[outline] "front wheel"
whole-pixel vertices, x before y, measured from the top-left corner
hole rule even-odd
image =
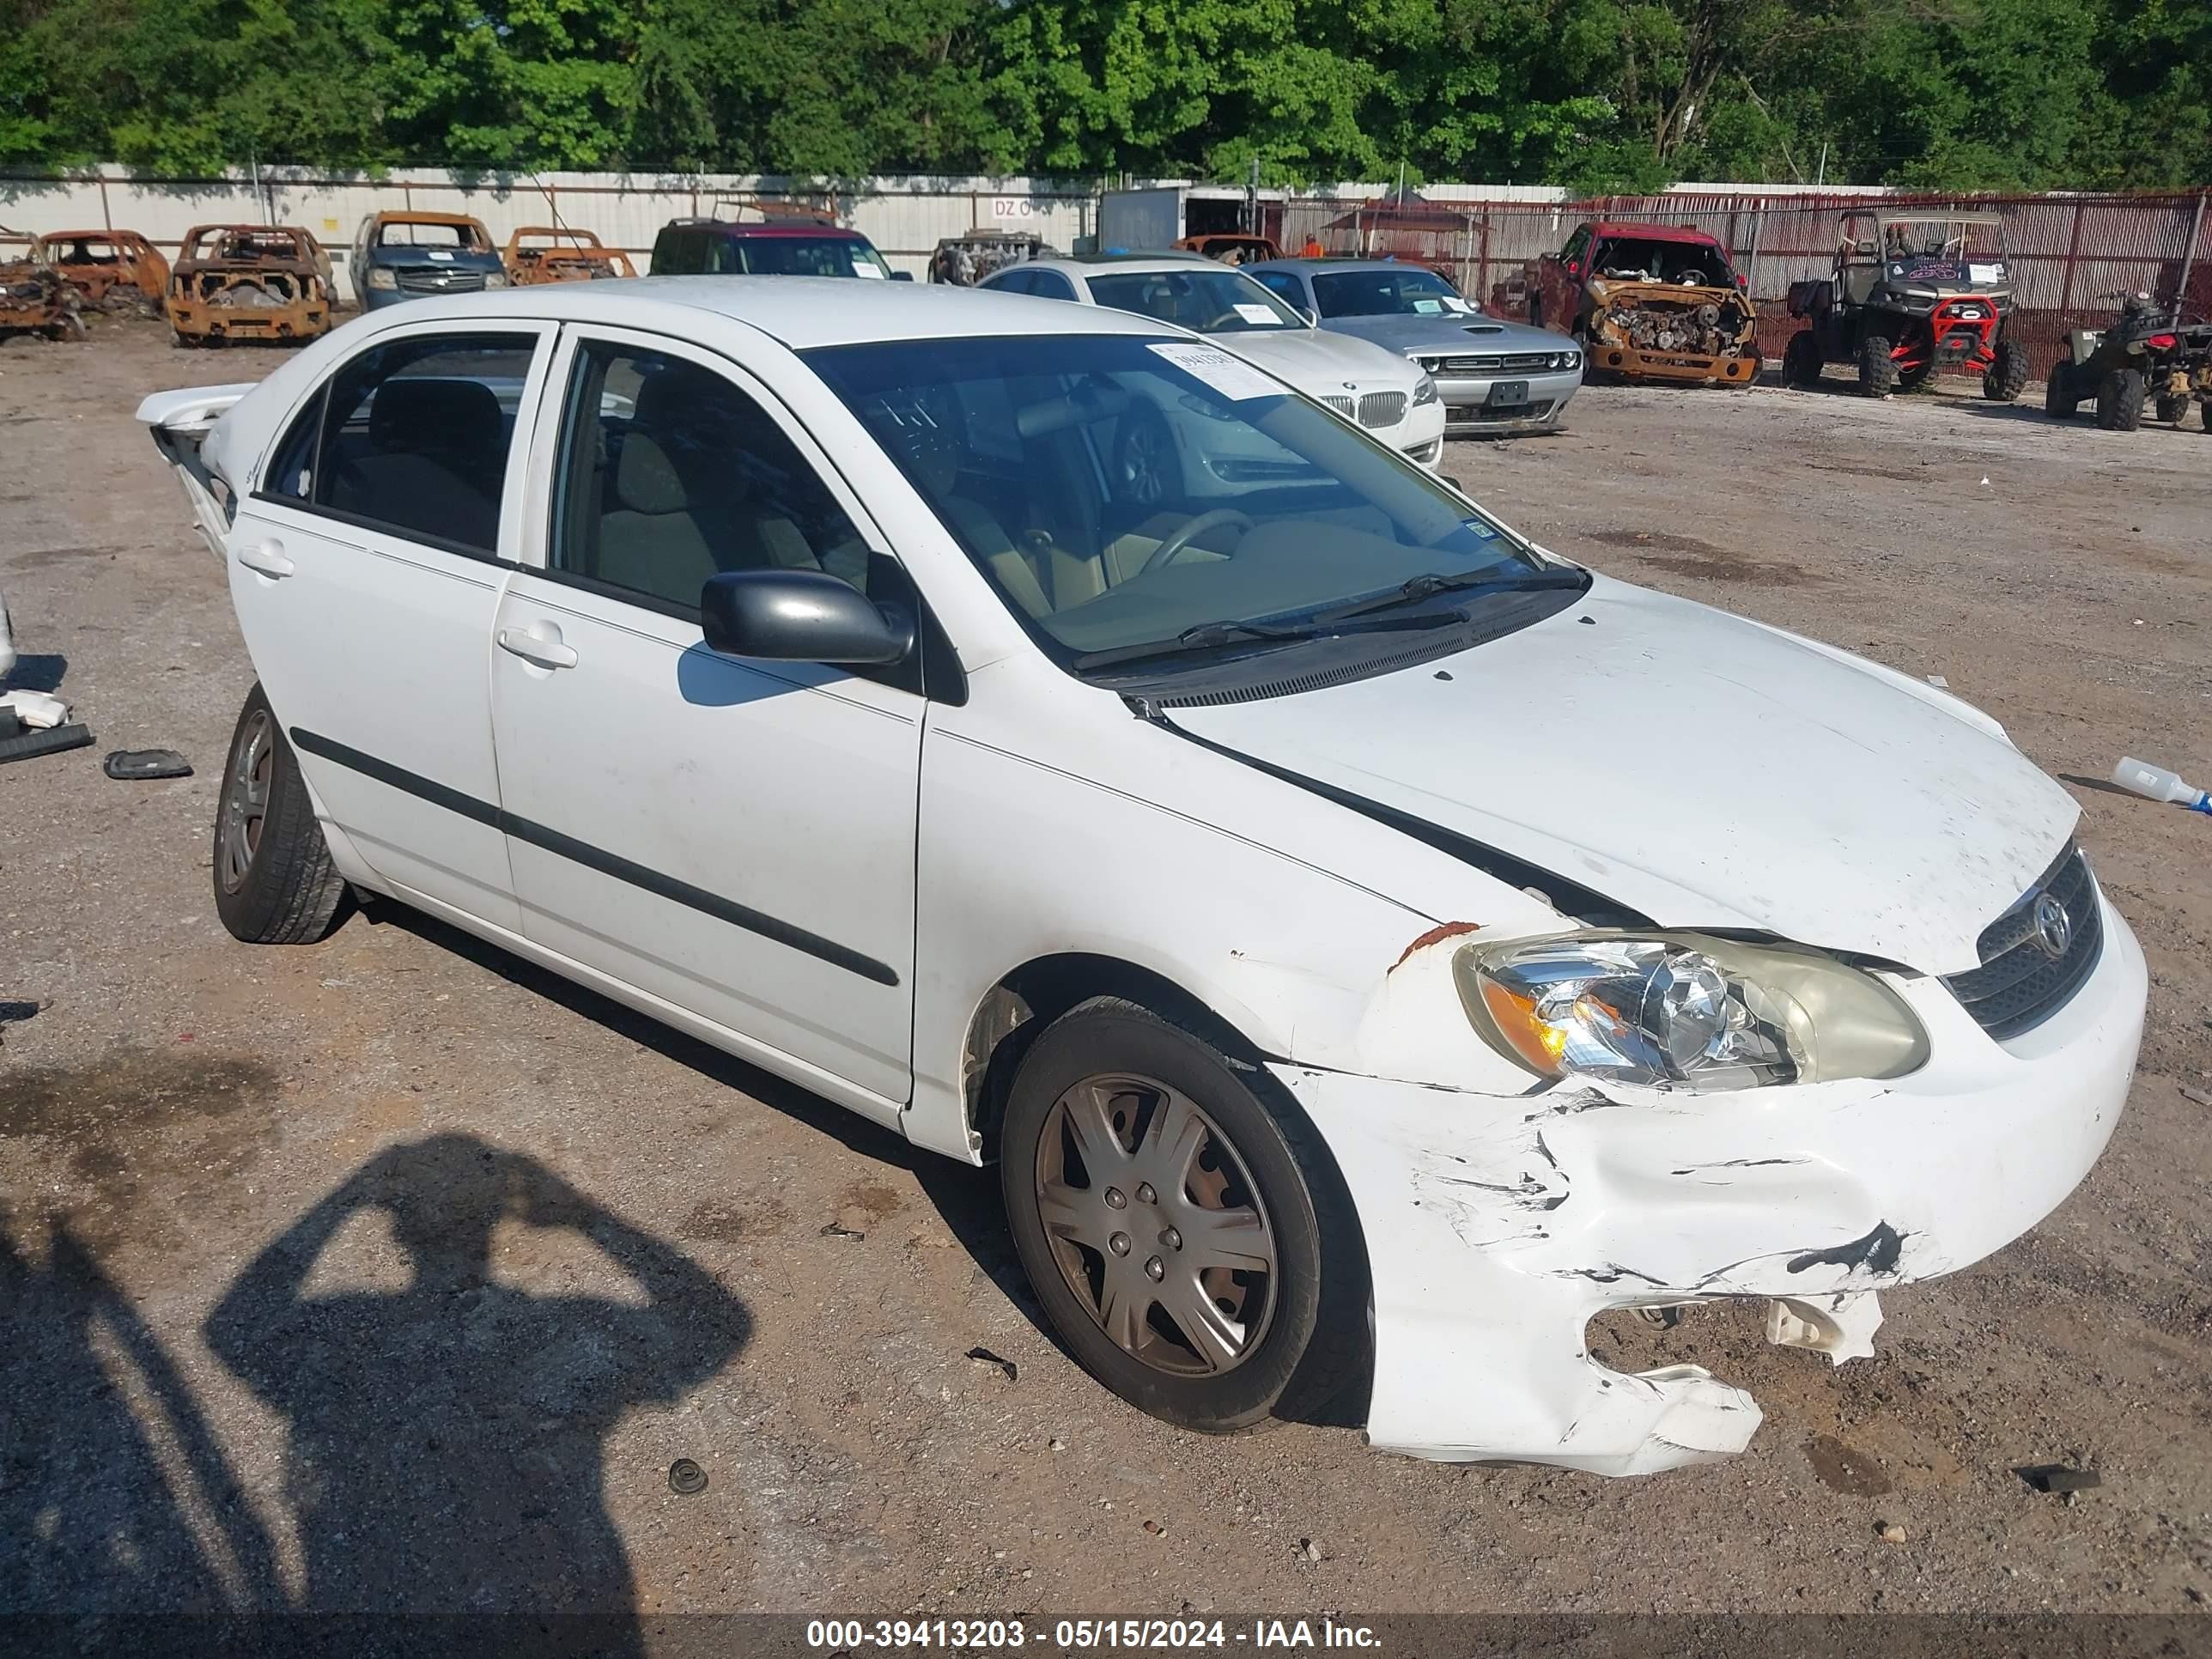
[[[2061,419],[2070,419],[2076,412],[2081,395],[2075,385],[2073,366],[2069,362],[2063,361],[2054,366],[2046,382],[2045,412],[2048,416]]]
[[[1823,357],[1814,331],[1808,327],[1792,336],[1786,344],[1782,368],[1783,380],[1789,385],[1808,388],[1818,384],[1822,375]]]
[[[247,943],[311,943],[328,934],[347,887],[335,867],[294,753],[258,684],[249,693],[234,732],[217,809],[213,846],[214,896],[219,916],[233,937]]]
[[[1040,1302],[1068,1348],[1094,1376],[1136,1407],[1171,1423],[1203,1432],[1228,1432],[1280,1413],[1323,1405],[1354,1380],[1366,1357],[1367,1295],[1364,1249],[1342,1182],[1316,1133],[1288,1096],[1267,1104],[1204,1036],[1126,1000],[1099,997],[1062,1016],[1036,1039],[1013,1079],[1000,1142],[1001,1184],[1016,1249]]]
[[[2027,352],[2009,339],[2000,336],[1993,347],[1991,365],[1984,376],[1983,391],[1985,399],[2004,403],[2014,402],[2026,386],[2030,373]]]
[[[1886,337],[1870,334],[1862,338],[1857,355],[1857,366],[1860,390],[1867,396],[1878,398],[1887,397],[1896,387],[1899,374],[1892,342]]]
[[[2145,397],[2145,381],[2141,371],[2130,368],[2107,372],[2098,387],[2095,424],[2106,430],[2136,431],[2140,426]]]

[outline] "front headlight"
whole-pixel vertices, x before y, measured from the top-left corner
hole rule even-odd
[[[503,272],[492,272],[486,275],[484,283],[485,289],[496,289],[504,288],[509,285],[509,278]]]
[[[372,267],[368,273],[367,285],[370,289],[385,290],[396,289],[398,286],[395,270],[388,267]]]
[[[1413,399],[1413,404],[1417,407],[1437,403],[1440,396],[1434,380],[1425,371],[1419,375]]]
[[[1924,1064],[1929,1049],[1925,1030],[1904,1001],[1876,978],[1818,951],[1691,935],[1577,934],[1463,947],[1455,958],[1455,978],[1474,1029],[1502,1055],[1547,1079],[1577,1074],[1629,1084],[1709,1091],[1903,1075]]]
[[[1559,368],[1563,370],[1577,370],[1582,365],[1582,356],[1579,351],[1571,349],[1559,354],[1557,361]]]

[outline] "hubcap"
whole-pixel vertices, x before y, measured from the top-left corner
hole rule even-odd
[[[235,738],[229,769],[229,785],[222,805],[219,838],[220,878],[225,893],[236,893],[246,878],[261,839],[270,794],[275,754],[275,734],[271,716],[264,710],[257,712]]]
[[[1124,1351],[1158,1371],[1194,1376],[1225,1373],[1247,1358],[1265,1334],[1273,1311],[1277,1252],[1267,1216],[1240,1157],[1220,1127],[1188,1097],[1154,1079],[1116,1073],[1087,1079],[1068,1090],[1053,1107],[1037,1150],[1034,1188],[1041,1220],[1065,1283],[1104,1332]]]
[[[1126,441],[1124,454],[1124,479],[1129,496],[1142,505],[1157,505],[1166,498],[1168,459],[1166,450],[1167,439],[1162,428],[1148,422],[1133,427]]]

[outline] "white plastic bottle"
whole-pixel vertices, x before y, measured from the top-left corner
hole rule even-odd
[[[2130,757],[2123,757],[2114,769],[2113,782],[2154,800],[2182,805],[2191,810],[2212,815],[2212,793],[2193,787],[2172,771]]]

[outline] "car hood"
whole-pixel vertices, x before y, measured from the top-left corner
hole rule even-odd
[[[1674,928],[1747,928],[1944,975],[1978,965],[1978,937],[2054,863],[2079,815],[2071,798],[2012,747],[1992,721],[1943,693],[1849,654],[1689,602],[1599,578],[1585,599],[1540,623],[1451,657],[1346,685],[1236,704],[1167,709],[1175,724],[1224,749],[1419,818],[1550,871]]]
[[[1418,382],[1419,371],[1403,358],[1365,341],[1321,329],[1252,330],[1207,336],[1210,340],[1246,357],[1312,396],[1341,395],[1350,381],[1352,390],[1390,389],[1411,392]]]
[[[372,250],[368,257],[369,264],[386,267],[420,267],[435,269],[494,270],[502,268],[502,258],[497,252],[447,248],[434,251],[427,247],[398,246]],[[434,252],[445,256],[434,258]]]
[[[1565,337],[1533,326],[1478,316],[1428,316],[1395,314],[1324,319],[1324,328],[1378,344],[1391,351],[1464,354],[1567,349],[1573,344]]]

